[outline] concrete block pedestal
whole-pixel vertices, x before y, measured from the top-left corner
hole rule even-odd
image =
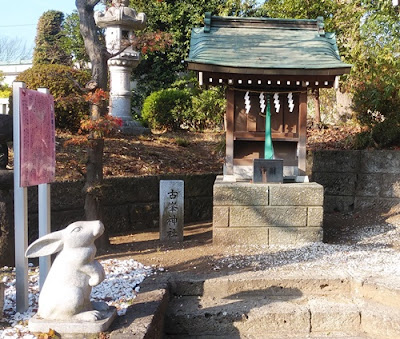
[[[322,242],[323,206],[324,189],[319,183],[263,183],[257,184],[245,182],[225,182],[221,176],[216,179],[214,186],[213,211],[213,244],[238,245],[292,245],[301,243]]]

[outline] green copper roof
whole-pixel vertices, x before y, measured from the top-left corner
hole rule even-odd
[[[206,13],[205,27],[192,29],[189,58],[187,60],[190,69],[202,70],[205,66],[218,66],[231,68],[240,68],[253,69],[255,74],[259,73],[261,69],[282,70],[295,70],[305,73],[312,70],[329,70],[330,75],[347,73],[352,66],[341,62],[334,33],[324,33],[322,17],[315,20],[305,20],[258,18],[216,17]],[[218,67],[212,67],[217,72]]]

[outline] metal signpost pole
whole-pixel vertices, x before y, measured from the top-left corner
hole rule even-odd
[[[50,184],[44,183],[38,185],[38,203],[39,225],[39,238],[51,232],[51,217],[50,194]],[[51,266],[51,256],[43,256],[39,258],[39,287],[41,291],[43,285]],[[39,92],[47,94],[51,94],[49,90],[45,88],[39,88],[38,91]]]
[[[13,82],[13,139],[14,161],[14,216],[15,238],[15,256],[16,278],[16,311],[21,313],[27,310],[29,305],[28,294],[28,261],[24,254],[28,244],[28,210],[27,187],[20,187],[20,169],[21,171],[20,156],[20,88],[26,88],[25,83],[21,82]]]

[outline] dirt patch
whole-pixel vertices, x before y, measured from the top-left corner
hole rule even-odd
[[[224,147],[224,133],[211,132],[205,133],[185,132],[157,134],[138,136],[122,136],[105,139],[104,154],[104,167],[103,172],[105,177],[155,175],[172,173],[177,174],[216,173],[222,170]],[[86,150],[86,138],[82,136],[74,136],[59,132],[57,136],[57,144],[56,159],[57,163],[56,174],[56,180],[65,180],[82,179],[85,172]]]
[[[352,213],[332,213],[326,214],[324,223],[325,243],[293,246],[213,246],[212,241],[212,223],[193,224],[185,226],[184,233],[185,237],[183,243],[168,244],[160,242],[158,230],[150,230],[134,234],[111,238],[111,247],[108,253],[101,258],[115,257],[119,258],[132,257],[143,264],[151,266],[160,272],[189,272],[193,274],[209,274],[216,275],[238,271],[247,271],[289,269],[306,269],[314,267],[317,269],[330,267],[340,270],[349,263],[360,270],[366,271],[373,270],[373,264],[368,257],[373,256],[373,260],[378,260],[382,256],[387,265],[396,270],[392,265],[398,266],[398,261],[400,257],[400,209],[393,209],[389,212],[374,210]]]

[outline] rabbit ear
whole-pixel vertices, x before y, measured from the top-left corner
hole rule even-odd
[[[25,257],[31,258],[49,255],[59,252],[63,248],[62,231],[57,231],[41,237],[32,243],[27,249],[25,253]]]

